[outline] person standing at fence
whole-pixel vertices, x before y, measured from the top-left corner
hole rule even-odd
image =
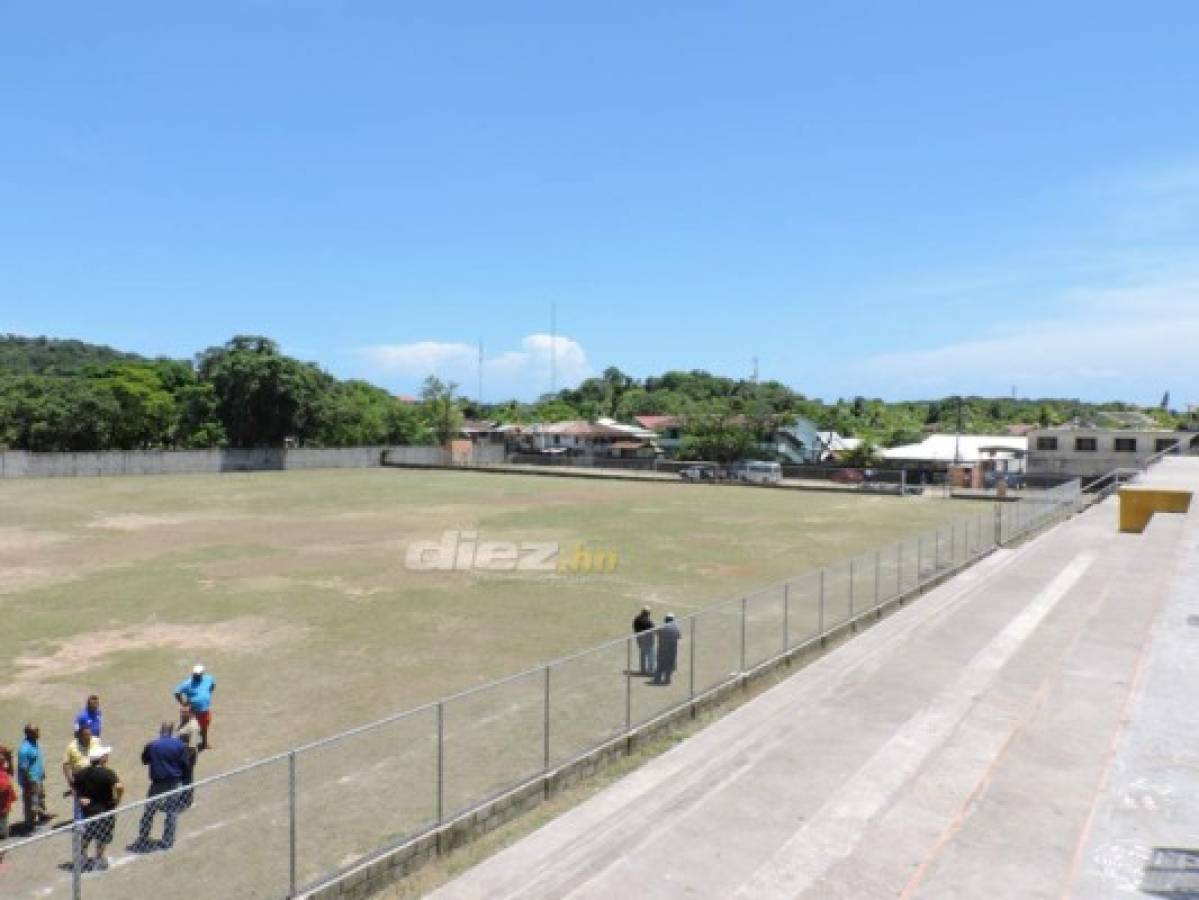
[[[74,817],[77,821],[82,817],[78,791],[74,787],[77,776],[88,767],[91,752],[102,744],[93,736],[89,726],[83,725],[77,729],[75,736],[67,746],[62,763],[64,777],[70,789],[66,795],[73,796]]]
[[[190,786],[194,780],[195,765],[198,759],[198,747],[200,740],[200,731],[199,726],[189,708],[183,707],[180,712],[180,723],[176,730],[176,735],[187,747],[189,759],[189,764],[182,780],[183,786]],[[181,809],[191,808],[194,798],[193,790],[186,790],[181,796],[183,800]]]
[[[7,747],[0,748],[0,840],[6,840],[9,836],[9,814],[17,799],[18,795],[13,783],[12,772],[12,756]],[[4,857],[0,853],[0,861]]]
[[[182,795],[174,792],[182,786],[183,779],[190,765],[190,758],[187,745],[172,733],[173,727],[170,722],[163,722],[160,727],[159,737],[145,745],[141,755],[142,762],[149,770],[150,786],[148,796],[152,801],[145,806],[140,822],[138,839],[130,849],[143,851],[151,848],[150,834],[156,814],[161,811],[165,818],[161,848],[170,849],[174,844],[178,813],[182,807]],[[153,799],[165,794],[170,795],[160,800]]]
[[[191,677],[177,685],[173,693],[180,706],[190,709],[200,727],[200,743],[196,750],[201,751],[212,748],[207,739],[212,716],[211,709],[211,700],[216,686],[214,678],[208,674],[202,664],[196,664],[193,669]]]
[[[77,732],[82,726],[87,726],[92,736],[97,739],[102,739],[102,722],[103,718],[98,695],[93,694],[88,697],[84,707],[75,718],[73,730]]]
[[[677,648],[682,636],[679,628],[675,623],[675,615],[667,614],[664,618],[664,624],[657,632],[657,666],[651,684],[670,685],[672,674],[677,667]]]
[[[113,837],[115,816],[105,815],[116,809],[124,795],[124,787],[118,775],[107,766],[111,749],[96,742],[89,751],[89,764],[74,777],[74,788],[78,797],[83,823],[80,849],[81,861],[86,867],[88,846],[93,842],[97,843],[92,867],[103,870],[108,868],[105,852]]]
[[[643,608],[633,622],[633,629],[639,650],[640,661],[639,672],[643,675],[653,675],[655,671],[655,655],[654,651],[655,639],[653,632],[655,626],[648,608]]]
[[[44,754],[40,746],[40,728],[29,722],[24,729],[24,739],[18,751],[17,764],[17,776],[22,795],[23,811],[27,833],[32,834],[36,827],[49,819],[46,808],[45,793],[45,763]]]

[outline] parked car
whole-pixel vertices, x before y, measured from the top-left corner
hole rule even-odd
[[[713,481],[718,479],[719,471],[717,467],[713,465],[691,465],[680,470],[679,475],[683,480],[692,481]]]
[[[867,479],[864,471],[859,469],[843,468],[834,473],[831,480],[836,483],[843,484],[861,484]]]
[[[1015,472],[1004,472],[991,470],[984,473],[984,486],[989,489],[997,488],[1000,483],[1004,484],[1010,489],[1021,489],[1025,487],[1025,479],[1023,473]]]

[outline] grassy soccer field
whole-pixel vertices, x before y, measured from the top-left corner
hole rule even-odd
[[[24,720],[40,721],[50,766],[50,797],[61,812],[57,767],[72,716],[89,691],[101,693],[106,717],[105,741],[115,746],[114,765],[140,797],[145,779],[136,757],[161,718],[174,716],[170,689],[200,660],[218,679],[211,752],[202,758],[204,775],[625,634],[640,605],[681,614],[976,511],[972,506],[934,499],[414,470],[345,470],[244,474],[5,481],[0,489],[0,742],[16,745]],[[558,541],[567,557],[579,544],[615,553],[616,571],[604,574],[452,571],[415,572],[405,569],[405,550],[412,541],[436,541],[449,529],[475,531],[479,540]]]

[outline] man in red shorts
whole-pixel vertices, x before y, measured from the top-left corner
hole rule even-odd
[[[207,738],[212,715],[211,710],[212,695],[215,690],[215,681],[202,664],[197,664],[193,669],[191,677],[177,685],[173,694],[181,706],[190,710],[200,728],[200,742],[197,752],[212,748]]]

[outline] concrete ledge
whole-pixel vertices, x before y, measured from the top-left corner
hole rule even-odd
[[[1188,513],[1193,493],[1185,490],[1151,487],[1132,486],[1119,488],[1119,531],[1126,533],[1143,533],[1154,513]]]

